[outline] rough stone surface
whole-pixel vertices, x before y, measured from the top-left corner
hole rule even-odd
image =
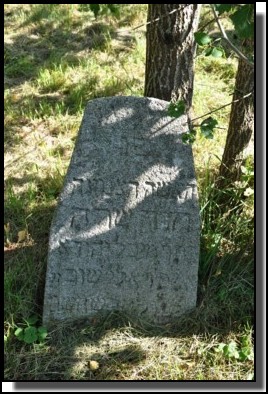
[[[155,323],[165,323],[173,320],[196,305],[200,222],[196,183],[191,146],[181,143],[181,133],[187,131],[186,116],[175,119],[167,116],[167,102],[153,98],[121,97],[95,99],[88,103],[80,129],[76,144],[51,228],[44,305],[43,319],[45,324],[53,321],[92,317],[99,312],[122,311]]]

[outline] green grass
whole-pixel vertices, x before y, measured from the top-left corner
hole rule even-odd
[[[219,124],[214,140],[206,140],[199,136],[193,147],[200,199],[202,223],[201,249],[197,308],[174,324],[163,327],[152,327],[141,321],[134,321],[132,317],[117,313],[72,325],[65,324],[50,331],[45,343],[29,345],[19,341],[14,334],[16,328],[26,319],[37,312],[41,320],[49,230],[52,218],[70,159],[86,102],[97,97],[120,95],[143,95],[145,53],[145,27],[134,32],[130,29],[146,21],[146,5],[122,5],[119,20],[111,15],[100,15],[97,20],[86,8],[76,5],[18,5],[6,4],[5,9],[5,261],[4,289],[5,293],[5,379],[10,380],[171,380],[252,380],[254,367],[252,358],[235,358],[231,352],[224,354],[220,349],[222,343],[231,348],[234,341],[238,350],[245,349],[250,356],[253,348],[253,334],[252,323],[254,306],[253,239],[253,196],[244,197],[244,191],[252,186],[253,176],[244,172],[241,182],[226,190],[216,190],[215,179],[225,142],[230,106],[216,113]],[[214,109],[216,105],[230,102],[237,65],[235,58],[215,59],[201,56],[196,59],[193,116],[197,117]],[[222,215],[216,198],[223,193],[232,197],[232,207]],[[90,360],[97,361],[100,367],[94,371],[88,367]],[[244,166],[250,171],[253,163],[249,161]],[[23,232],[24,236],[19,240],[18,232]]]

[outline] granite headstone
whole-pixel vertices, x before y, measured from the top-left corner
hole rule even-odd
[[[181,134],[187,130],[187,117],[172,118],[167,115],[168,102],[152,98],[118,96],[93,100],[87,105],[65,181],[51,227],[43,315],[44,324],[57,321],[80,319],[111,311],[121,311],[157,324],[173,321],[196,305],[199,252],[200,222],[196,180],[191,146],[182,143]]]

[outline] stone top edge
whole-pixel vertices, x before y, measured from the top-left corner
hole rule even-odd
[[[106,100],[104,101],[114,100],[119,101],[127,99],[135,101],[152,101],[161,102],[167,104],[169,104],[169,101],[164,100],[152,97],[142,96],[135,96],[125,95],[122,95],[118,96],[107,96],[93,99],[88,101],[87,104],[91,103],[92,102],[101,101]]]

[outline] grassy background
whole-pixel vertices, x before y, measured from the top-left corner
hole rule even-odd
[[[224,148],[230,108],[226,107],[216,115],[220,126],[213,140],[205,140],[199,136],[193,148],[199,189],[202,220],[202,230],[198,298],[198,305],[195,311],[174,324],[163,327],[150,327],[129,317],[114,313],[107,317],[74,325],[63,325],[50,332],[44,343],[30,345],[19,341],[13,333],[30,315],[37,314],[41,319],[49,230],[52,217],[68,166],[86,102],[97,97],[120,95],[143,95],[145,60],[145,26],[137,30],[131,29],[146,21],[146,5],[121,5],[119,18],[108,14],[96,18],[84,6],[51,4],[27,5],[5,5],[5,247],[5,276],[4,280],[5,302],[5,380],[107,380],[247,380],[253,378],[253,333],[254,283],[253,246],[253,195],[245,197],[244,192],[252,183],[252,158],[246,162],[243,177],[231,190],[220,191],[215,189],[214,180]],[[193,110],[196,118],[219,105],[230,102],[237,65],[236,58],[218,59],[200,56],[196,60]],[[229,194],[233,200],[232,209],[221,215],[212,196],[223,192]],[[100,366],[94,371],[89,363],[90,359],[97,361]],[[202,23],[212,18],[203,11]]]

